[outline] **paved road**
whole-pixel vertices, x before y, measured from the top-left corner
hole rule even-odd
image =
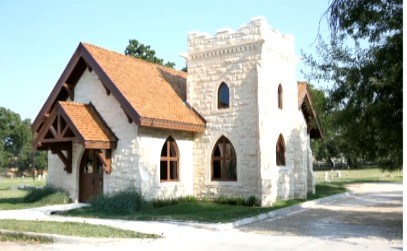
[[[276,236],[306,236],[349,243],[356,245],[360,243],[368,242],[382,244],[388,244],[388,247],[396,247],[402,244],[403,234],[403,210],[402,185],[392,184],[381,184],[374,183],[370,184],[353,185],[349,188],[353,191],[353,194],[330,203],[315,205],[300,212],[264,221],[256,222],[240,228],[245,231],[261,233]]]
[[[311,205],[283,216],[253,223],[236,228],[219,230],[199,228],[177,224],[94,220],[86,220],[93,224],[105,224],[134,230],[157,233],[162,233],[164,237],[154,240],[134,240],[112,239],[62,238],[56,237],[55,243],[51,245],[21,245],[0,243],[0,250],[99,250],[157,250],[161,249],[172,250],[273,250],[370,250],[387,250],[402,249],[402,184],[387,184],[374,183],[370,184],[354,185],[350,188],[354,193],[349,196],[332,202],[315,205]],[[61,220],[83,221],[82,219],[42,216],[42,220]],[[13,218],[4,212],[0,212],[0,218]],[[17,219],[18,214],[13,213]],[[37,214],[37,218],[42,214]]]

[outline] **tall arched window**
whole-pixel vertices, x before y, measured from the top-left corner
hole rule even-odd
[[[220,86],[219,85],[218,94],[218,109],[230,108],[229,107],[229,89],[226,83],[222,82]]]
[[[283,137],[282,134],[280,134],[277,141],[276,148],[276,162],[277,166],[285,166],[285,142]]]
[[[160,162],[160,180],[163,181],[177,181],[179,178],[179,153],[177,145],[175,141],[172,137],[168,137],[162,148]]]
[[[211,179],[221,181],[237,181],[236,160],[236,156],[234,148],[230,141],[226,137],[222,136],[216,143],[212,152],[211,161]]]
[[[281,109],[283,108],[283,89],[281,85],[282,84],[279,84],[278,89],[278,108]]]

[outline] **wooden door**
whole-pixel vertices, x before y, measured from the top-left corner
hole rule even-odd
[[[79,202],[87,202],[93,197],[103,192],[103,165],[99,158],[98,158],[96,150],[85,150],[81,161],[79,179]]]

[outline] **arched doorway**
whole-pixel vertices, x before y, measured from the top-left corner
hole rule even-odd
[[[86,202],[93,197],[103,192],[103,164],[98,156],[97,150],[85,150],[82,157],[80,164],[79,183],[79,202]]]

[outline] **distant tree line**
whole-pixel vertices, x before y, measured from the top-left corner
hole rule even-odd
[[[31,170],[34,155],[36,169],[43,169],[47,167],[47,155],[45,151],[38,151],[33,154],[32,140],[31,123],[30,119],[21,120],[20,115],[4,107],[0,107],[0,168],[17,168],[21,171]]]

